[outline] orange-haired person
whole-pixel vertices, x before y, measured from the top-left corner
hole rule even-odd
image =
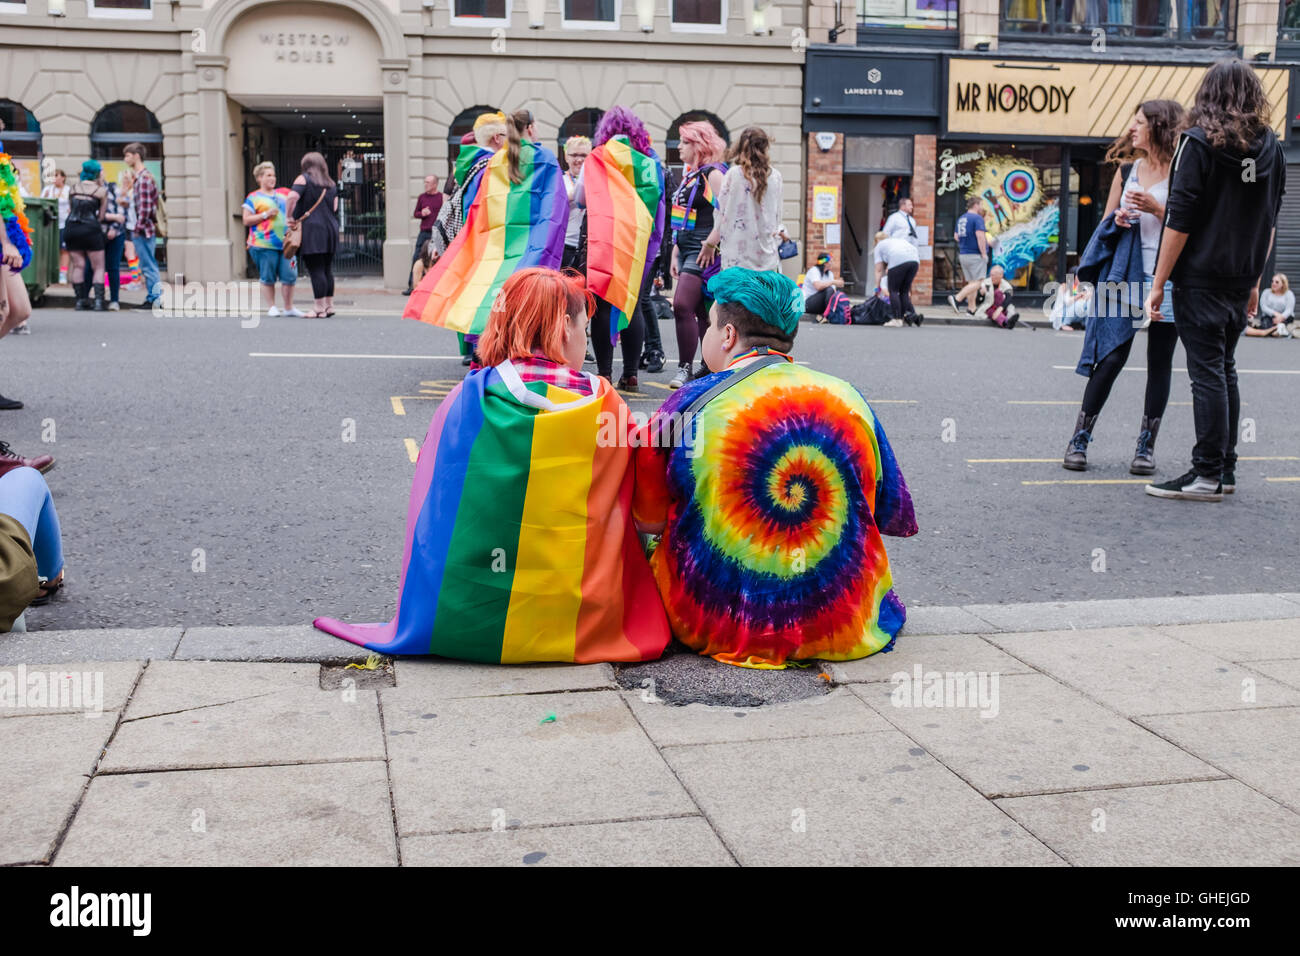
[[[635,661],[658,658],[670,640],[667,618],[632,520],[634,424],[624,401],[607,380],[582,372],[592,300],[579,274],[528,267],[505,281],[476,348],[485,367],[471,372],[438,407],[417,461],[408,510],[406,540],[396,617],[386,624],[348,624],[329,618],[316,619],[317,628],[382,653],[434,655],[489,663]]]

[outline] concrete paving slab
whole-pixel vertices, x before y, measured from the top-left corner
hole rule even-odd
[[[999,800],[997,805],[1072,864],[1079,866],[1300,866],[1300,817],[1236,780],[1215,781],[1014,798]]]
[[[995,629],[990,623],[978,617],[965,608],[953,606],[908,606],[906,611],[907,617],[900,639],[918,635],[971,634],[987,633]]]
[[[182,636],[182,628],[114,628],[104,629],[41,631],[0,635],[0,664],[58,664],[85,661],[136,661],[170,658]]]
[[[73,714],[67,715],[16,717],[0,721],[0,864],[48,861],[54,842],[74,808],[115,723],[111,717],[94,720]]]
[[[92,781],[85,800],[56,859],[55,865],[88,866],[389,866],[397,864],[386,771],[382,760],[352,763],[249,768],[99,776]]]
[[[665,748],[662,752],[741,865],[1061,865],[1058,857],[900,732],[891,732]]]
[[[1268,677],[1295,688],[1300,688],[1300,658],[1274,661],[1251,661],[1246,666],[1251,670],[1256,671]]]
[[[371,652],[362,647],[329,635],[309,625],[298,626],[248,627],[243,626],[187,628],[173,656],[177,660],[290,661],[306,661],[323,662],[364,660]]]
[[[146,672],[102,767],[103,772],[203,768],[384,758],[376,691],[347,688],[337,691],[319,690],[317,665],[212,663],[196,662],[155,662]]]
[[[702,817],[691,817],[611,823],[407,837],[401,839],[403,866],[732,866],[736,863]]]
[[[1221,658],[1236,662],[1265,659],[1300,658],[1300,617],[1267,621],[1246,621],[1159,627],[1159,632]]]
[[[980,671],[1006,673],[1034,673],[1033,668],[1017,660],[986,641],[982,636],[954,634],[950,635],[901,636],[891,652],[851,661],[830,663],[826,665],[838,683],[857,683],[890,681],[894,674],[901,672],[911,675],[918,663],[924,671]]]
[[[622,694],[639,722],[658,747],[753,740],[779,739],[890,730],[892,726],[846,689],[839,689],[831,694],[763,707],[725,708],[694,704],[679,706],[644,700],[647,693],[639,691],[626,691]]]
[[[1185,714],[1141,718],[1140,722],[1174,743],[1293,810],[1300,813],[1300,708],[1279,708],[1223,713]]]
[[[208,707],[282,693],[288,690],[304,690],[318,687],[320,669],[318,664],[251,663],[190,661],[152,661],[132,698],[124,717],[128,720]]]
[[[138,677],[142,666],[141,662],[105,662],[99,661],[52,665],[12,665],[0,668],[0,718],[73,713],[89,716],[102,716],[121,709]]]
[[[1225,775],[1098,704],[1044,675],[1008,675],[999,677],[995,717],[982,717],[979,707],[894,706],[891,697],[895,685],[873,684],[851,686],[865,701],[978,790],[990,797],[1215,778]]]
[[[1221,621],[1257,620],[1295,617],[1295,604],[1275,594],[1229,594],[1225,595],[1197,595],[1119,600],[1099,600],[998,605],[994,604],[968,605],[965,610],[995,626],[998,631],[1023,632],[1128,626],[1148,626]]]
[[[419,692],[433,699],[529,694],[598,689],[613,689],[615,685],[612,666],[604,663],[585,665],[546,663],[518,665],[484,664],[446,660],[409,658],[397,660],[394,664],[398,687]]]
[[[384,692],[383,706],[400,835],[490,829],[495,821],[508,827],[597,822],[692,814],[698,812],[618,695],[606,692],[437,700],[400,687]]]
[[[1147,627],[1095,629],[1083,634],[1073,631],[989,635],[988,640],[1047,674],[1127,716],[1137,715],[1300,705],[1300,694],[1296,689],[1258,675],[1241,666],[1205,652]],[[1242,684],[1251,681],[1251,694],[1244,693]]]

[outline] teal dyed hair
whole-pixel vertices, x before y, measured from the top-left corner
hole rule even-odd
[[[708,290],[716,302],[738,304],[764,322],[777,328],[789,335],[793,335],[804,312],[804,300],[800,288],[793,280],[781,273],[773,271],[758,271],[740,267],[732,267],[722,271],[708,281]]]

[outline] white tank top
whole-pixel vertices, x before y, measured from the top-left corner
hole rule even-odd
[[[1156,260],[1163,220],[1152,213],[1140,212],[1139,221],[1144,272],[1148,275],[1154,275]],[[1120,204],[1132,208],[1125,200],[1130,189],[1139,190],[1143,189],[1138,178],[1138,172],[1142,159],[1135,160],[1125,185],[1125,194]],[[1154,200],[1163,205],[1167,202],[1169,182],[1167,177],[1146,189]]]

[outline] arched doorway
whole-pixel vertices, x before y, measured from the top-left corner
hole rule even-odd
[[[228,260],[241,272],[244,264],[242,229],[230,214],[252,187],[251,168],[263,159],[275,162],[281,183],[288,186],[298,173],[303,153],[321,151],[339,188],[340,248],[335,263],[336,274],[383,274],[386,287],[405,282],[412,241],[407,234],[409,113],[407,76],[409,69],[401,27],[386,0],[352,0],[347,4],[328,2],[279,3],[268,0],[233,0],[213,7],[207,21],[208,52],[193,56],[198,77],[201,135],[218,153],[210,172],[225,184],[224,196],[205,189],[201,219],[221,235]],[[200,171],[200,178],[208,185],[208,172]]]
[[[38,196],[43,185],[40,164],[43,155],[40,123],[32,112],[17,102],[0,98],[0,122],[4,123],[0,134],[0,141],[9,155],[19,176],[21,195],[34,197]]]
[[[123,155],[123,148],[130,143],[140,143],[145,149],[144,164],[153,177],[162,198],[166,197],[166,185],[164,177],[164,139],[161,125],[154,114],[141,104],[128,101],[119,101],[107,105],[98,111],[92,119],[90,130],[91,157],[101,162],[106,182],[119,183],[126,166]],[[159,234],[156,238],[155,254],[160,271],[165,276],[169,267],[168,238]]]

